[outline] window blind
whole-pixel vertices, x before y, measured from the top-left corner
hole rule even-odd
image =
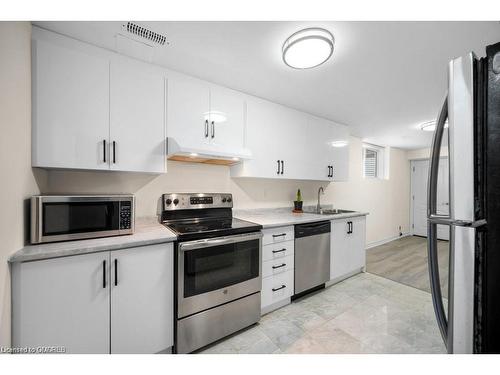
[[[367,177],[371,177],[375,178],[378,177],[378,154],[377,150],[370,149],[366,148],[367,149],[364,149],[365,154],[364,161],[364,176]]]

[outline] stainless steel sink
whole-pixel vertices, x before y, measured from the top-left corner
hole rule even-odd
[[[334,215],[348,213],[356,212],[351,210],[337,209],[323,209],[319,212],[315,210],[309,211],[303,211],[306,213],[316,214],[329,215]]]

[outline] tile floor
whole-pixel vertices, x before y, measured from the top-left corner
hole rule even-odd
[[[305,353],[313,354],[326,353],[446,353],[435,319],[430,294],[426,292],[368,273],[362,273],[263,316],[258,324],[218,342],[199,352],[204,354],[219,353]]]

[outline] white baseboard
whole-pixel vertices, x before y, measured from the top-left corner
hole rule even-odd
[[[411,233],[410,232],[406,232],[399,236],[399,235],[391,237],[377,241],[366,244],[365,249],[367,250],[371,248],[385,244],[400,238],[406,237],[411,235]]]

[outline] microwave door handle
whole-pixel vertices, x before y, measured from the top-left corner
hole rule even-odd
[[[261,232],[256,232],[256,233],[231,236],[216,239],[200,240],[181,243],[179,245],[179,250],[184,251],[188,251],[205,248],[237,243],[255,240],[260,240],[263,236]]]
[[[441,146],[444,130],[445,123],[448,116],[448,96],[446,96],[440,112],[436,126],[436,129],[433,138],[429,166],[427,212],[428,220],[428,263],[431,293],[435,313],[442,338],[449,351],[451,349],[448,343],[448,321],[446,316],[442,297],[439,273],[437,246],[437,224],[434,219],[437,215],[437,196],[438,174]],[[448,216],[443,218],[449,219]]]

